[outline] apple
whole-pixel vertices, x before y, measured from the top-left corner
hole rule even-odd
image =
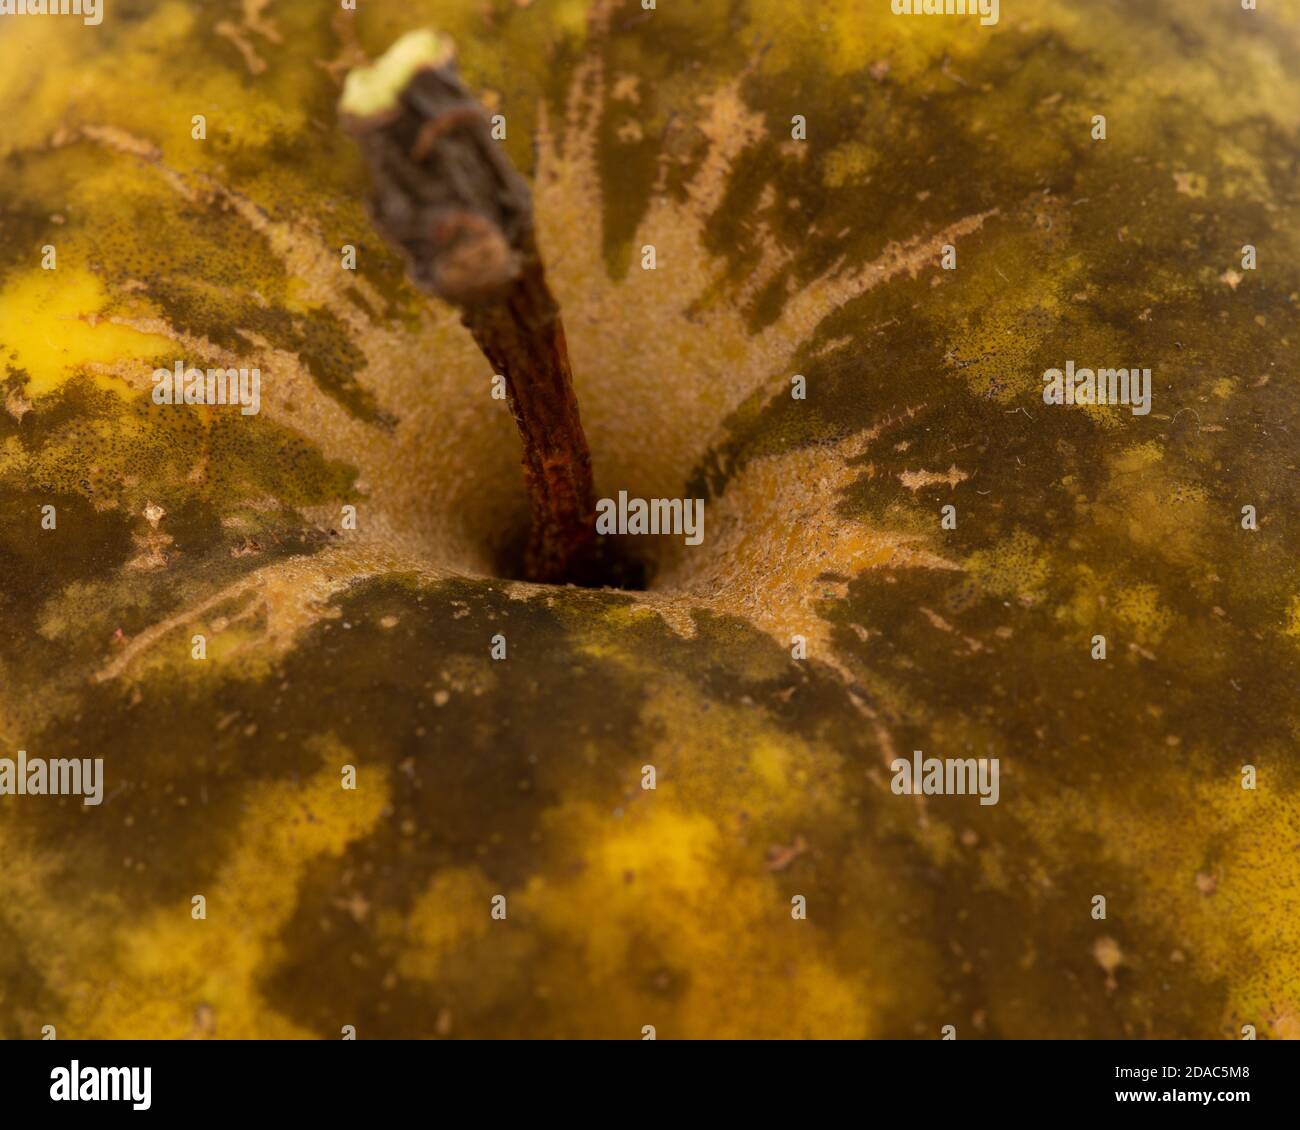
[[[102,765],[102,799],[8,789],[0,803],[0,1036],[19,1037],[380,1037],[1293,1037],[1300,1033],[1299,575],[1296,550],[1297,28],[1296,6],[1002,4],[1000,18],[893,16],[889,5],[475,0],[360,5],[116,0],[97,27],[66,17],[12,17],[0,37],[4,196],[0,230],[0,755],[16,764]],[[531,190],[537,241],[562,318],[598,499],[701,500],[703,537],[625,534],[641,583],[593,588],[523,579],[530,512],[510,404],[455,308],[420,291],[366,212],[369,173],[336,108],[347,75],[431,24],[455,44],[460,74]],[[1150,370],[1150,407],[1044,400],[1045,373]],[[159,370],[202,394],[154,398]]]

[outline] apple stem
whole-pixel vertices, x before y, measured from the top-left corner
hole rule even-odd
[[[574,390],[564,330],[557,305],[546,282],[539,255],[527,253],[521,273],[504,302],[465,309],[464,320],[484,354],[505,380],[509,403],[523,442],[524,477],[531,503],[532,526],[525,564],[529,578],[543,582],[587,581],[595,565],[595,496],[590,455]]]
[[[344,123],[357,139],[372,176],[371,213],[382,235],[405,253],[413,282],[460,309],[463,321],[495,371],[504,377],[508,401],[523,442],[523,469],[533,522],[524,567],[527,578],[542,582],[589,581],[596,567],[595,496],[589,449],[581,424],[559,307],[548,286],[535,239],[530,190],[491,135],[487,115],[460,82],[448,41],[431,37],[416,45],[426,53],[412,64],[409,36],[375,65],[351,76],[340,107]],[[394,73],[391,58],[402,49],[407,65]],[[392,88],[374,93],[385,81]],[[365,97],[352,97],[354,85]]]

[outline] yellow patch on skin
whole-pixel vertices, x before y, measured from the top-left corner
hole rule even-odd
[[[1042,544],[1037,538],[1025,531],[1018,531],[987,550],[976,551],[966,562],[967,571],[987,592],[995,596],[1030,603],[1037,603],[1043,598],[1044,589],[1051,575],[1050,557],[1042,552]]]
[[[294,910],[298,885],[309,864],[321,856],[339,856],[350,843],[372,831],[382,814],[389,793],[383,769],[367,768],[364,786],[352,791],[341,789],[341,766],[356,760],[345,747],[322,750],[325,763],[318,774],[302,784],[262,785],[250,801],[240,832],[233,839],[233,854],[204,892],[207,899],[207,920],[192,921],[188,904],[171,907],[129,931],[123,941],[125,969],[84,1025],[98,1038],[120,1038],[146,1030],[161,1038],[182,1034],[194,1007],[201,1002],[211,1005],[222,1038],[307,1036],[307,1032],[277,1017],[262,998],[257,983],[276,953],[274,939]],[[136,1012],[143,1003],[154,1015],[147,1019]]]
[[[1079,563],[1070,570],[1067,590],[1070,595],[1069,600],[1063,603],[1058,603],[1054,611],[1057,617],[1087,631],[1089,635],[1098,630],[1099,620],[1107,604],[1109,585],[1088,565]]]
[[[655,1023],[660,1037],[702,1035],[851,1037],[879,1033],[884,1012],[906,1001],[916,1008],[932,993],[935,956],[922,939],[900,954],[886,944],[887,926],[916,896],[863,845],[843,881],[827,880],[815,861],[819,842],[855,833],[855,810],[845,799],[840,753],[779,729],[754,710],[707,700],[688,682],[649,664],[644,673],[654,686],[640,731],[659,735],[645,759],[658,771],[655,791],[640,788],[639,765],[630,762],[618,811],[574,788],[541,816],[546,857],[519,889],[506,890],[477,866],[453,867],[434,877],[406,915],[388,914],[381,923],[403,974],[437,985],[474,982],[473,1009],[490,1011],[522,997],[545,1001],[558,1029],[635,1036],[644,1024]],[[806,849],[779,872],[768,867],[770,828],[791,829]],[[497,893],[507,897],[508,920],[490,920],[490,898]],[[791,918],[791,896],[808,899],[808,921]],[[835,890],[836,935],[823,931]]]
[[[26,396],[34,398],[57,388],[69,377],[95,363],[110,360],[137,359],[142,365],[175,347],[171,339],[162,335],[141,333],[98,318],[110,300],[98,276],[60,259],[56,270],[37,269],[11,278],[0,294],[0,341],[6,363],[29,374]],[[127,391],[119,380],[98,377],[96,384],[122,394]]]
[[[953,861],[958,851],[956,834],[949,824],[940,821],[927,819],[918,822],[912,833],[915,842],[935,867],[944,867]]]
[[[396,967],[401,976],[430,981],[439,981],[447,957],[458,947],[472,945],[498,924],[490,916],[492,897],[497,894],[488,878],[476,867],[441,869],[416,899],[406,917],[385,913],[379,925],[380,935],[391,939],[401,947]]]
[[[638,623],[654,619],[655,615],[654,610],[641,604],[624,605],[620,603],[603,607],[599,611],[600,622],[606,627],[614,629],[630,628]]]
[[[1122,622],[1130,627],[1136,640],[1141,644],[1157,643],[1174,622],[1174,616],[1161,605],[1159,588],[1151,584],[1131,584],[1114,594],[1112,605],[1116,614]]]
[[[875,154],[868,146],[856,141],[847,141],[829,151],[825,157],[822,175],[823,182],[830,187],[839,187],[847,183],[862,183],[875,166]]]
[[[1164,458],[1164,451],[1158,442],[1151,440],[1127,446],[1110,458],[1114,476],[1121,476],[1158,463]]]
[[[477,992],[476,1008],[534,993],[576,1029],[638,1035],[643,1024],[655,1023],[661,1037],[698,1034],[844,1036],[869,1034],[878,1008],[899,994],[899,982],[891,976],[876,982],[839,966],[840,958],[879,953],[875,916],[851,922],[855,945],[834,948],[815,922],[828,909],[812,897],[807,923],[790,918],[790,899],[810,877],[802,858],[778,874],[765,866],[768,844],[745,839],[744,826],[806,820],[811,828],[845,828],[851,819],[837,786],[839,755],[766,725],[756,712],[707,703],[686,681],[674,680],[674,693],[651,696],[647,728],[662,737],[646,759],[658,769],[656,790],[641,790],[637,767],[629,767],[626,800],[618,813],[579,794],[545,811],[541,836],[553,863],[514,890],[506,890],[475,866],[440,871],[405,916],[386,916],[381,930],[399,952],[398,967],[405,975],[438,984],[492,970]],[[680,996],[665,997],[651,973],[672,980],[688,969]],[[493,894],[507,895],[508,918],[493,922],[488,911]],[[628,977],[640,954],[650,963],[645,978]],[[875,886],[877,900],[888,904],[890,897]],[[869,858],[857,870],[872,872]]]
[[[571,878],[535,876],[515,901],[538,926],[538,935],[562,937],[564,944],[537,950],[538,978],[575,1018],[591,1013],[590,997],[565,999],[580,983],[594,986],[610,1026],[638,1035],[643,1024],[655,1022],[660,1038],[708,1033],[725,1038],[862,1036],[871,1032],[872,1011],[862,984],[838,971],[819,942],[816,917],[824,908],[812,903],[808,922],[791,919],[789,894],[798,892],[795,876],[768,874],[756,858],[753,868],[738,869],[732,842],[708,816],[679,808],[672,787],[664,787],[618,821],[589,805],[571,803],[547,813],[547,821],[578,849],[584,865]],[[667,1000],[649,978],[640,986],[626,982],[627,961],[639,950],[651,952],[662,976],[682,976],[679,995]],[[584,977],[578,982],[566,963],[574,951],[581,953]]]
[[[1008,895],[1012,889],[1012,882],[1000,852],[993,847],[978,851],[979,868],[982,881],[991,889]]]
[[[1241,1023],[1257,1024],[1261,1036],[1288,1037],[1287,1017],[1294,1014],[1300,991],[1290,957],[1300,945],[1300,919],[1294,912],[1290,894],[1300,883],[1300,862],[1293,847],[1300,835],[1300,795],[1263,783],[1254,791],[1241,789],[1239,772],[1229,765],[1220,780],[1189,778],[1180,765],[1171,764],[1162,774],[1158,791],[1092,790],[1087,796],[1028,780],[1017,792],[1016,814],[1037,840],[1040,862],[1050,870],[1076,863],[1073,829],[1088,827],[1101,847],[1097,863],[1116,865],[1141,877],[1128,884],[1135,897],[1124,906],[1125,932],[1133,938],[1176,922],[1185,958],[1195,966],[1199,977],[1225,986],[1224,1033],[1237,1038]],[[1221,870],[1212,897],[1207,897],[1195,879],[1205,868],[1207,849],[1234,864]]]
[[[1046,277],[1036,270],[1044,255],[1066,238],[1072,224],[1067,206],[1058,198],[1042,194],[1005,210],[1006,223],[990,230],[986,238],[973,248],[962,248],[955,237],[969,233],[955,232],[944,240],[960,247],[958,264],[963,310],[946,340],[945,359],[956,376],[977,396],[1026,407],[1029,413],[1066,410],[1042,404],[1041,344],[1059,317],[1067,296],[1079,288],[1075,285],[1079,263],[1067,260]],[[1027,295],[1011,281],[1031,275],[1039,278],[1039,284]],[[933,247],[933,263],[937,265],[941,246]]]
[[[114,36],[111,44],[87,43],[50,20],[14,20],[0,43],[0,98],[24,105],[24,114],[5,124],[6,149],[37,147],[48,139],[49,122],[63,122],[66,126],[107,122],[155,144],[169,164],[181,169],[201,169],[211,158],[211,147],[229,140],[250,148],[272,144],[277,136],[299,136],[309,125],[300,102],[267,81],[250,90],[247,74],[225,67],[193,67],[182,84],[175,79],[175,48],[193,34],[198,12],[183,0],[166,0],[150,10],[124,35]],[[200,113],[208,118],[207,141],[196,141],[191,134],[191,118]],[[41,57],[43,66],[35,69],[21,64],[24,58]],[[139,89],[153,90],[151,98],[139,98]],[[133,82],[120,82],[120,74],[131,74]],[[77,75],[71,86],[62,76]]]
[[[1005,13],[998,25],[980,27],[978,18],[942,19],[894,16],[888,2],[864,4],[859,0],[824,0],[813,9],[794,9],[784,0],[754,0],[748,7],[748,24],[771,35],[771,68],[779,72],[791,68],[802,58],[815,54],[827,72],[836,75],[856,73],[874,60],[885,58],[891,63],[891,77],[907,83],[938,69],[945,57],[959,72],[963,63],[978,56],[1007,23]]]
[[[790,787],[791,758],[781,742],[773,740],[754,743],[749,752],[750,767],[765,787],[772,789],[781,789]]]
[[[5,19],[5,32],[0,37],[0,97],[5,105],[22,105],[23,113],[6,115],[5,128],[0,134],[0,157],[41,145],[47,140],[51,121],[57,121],[67,92],[55,77],[76,73],[82,49],[82,36],[69,34],[61,19]],[[41,66],[22,65],[24,60],[40,59]]]
[[[842,758],[834,751],[781,730],[750,710],[706,703],[685,681],[670,677],[663,693],[648,701],[643,718],[649,731],[660,735],[646,761],[656,767],[657,789],[643,792],[636,780],[631,806],[649,803],[671,793],[675,807],[682,805],[713,815],[726,808],[736,819],[767,825],[809,821],[810,831],[826,830],[848,817],[837,780]],[[647,668],[645,675],[659,683],[663,676]]]
[[[1149,548],[1175,564],[1191,566],[1203,560],[1206,531],[1212,527],[1208,494],[1197,484],[1173,480],[1165,466],[1164,449],[1155,440],[1125,447],[1107,459],[1108,478],[1090,511],[1098,535],[1118,536],[1131,543]]]
[[[60,940],[58,946],[28,952],[68,1004],[58,1020],[59,1037],[99,1039],[181,1038],[194,1034],[196,1012],[206,1004],[221,1038],[303,1038],[312,1034],[278,1015],[262,996],[259,984],[277,954],[276,937],[294,911],[299,883],[311,863],[322,856],[336,856],[375,827],[390,796],[384,769],[366,768],[363,785],[354,791],[341,789],[341,766],[357,761],[343,745],[322,743],[322,769],[306,781],[252,785],[240,827],[229,833],[230,853],[214,875],[195,876],[193,894],[206,897],[206,920],[193,920],[189,896],[140,918],[124,917],[112,895],[82,905],[51,897],[63,888],[38,881],[43,869],[37,858],[22,850],[5,858],[24,860],[23,866],[5,867],[0,886],[7,911],[16,904],[31,922],[31,935]],[[64,957],[75,952],[75,964]]]
[[[115,900],[105,899],[97,908],[70,904],[60,886],[60,875],[66,864],[45,846],[25,843],[13,821],[0,822],[0,856],[6,863],[0,870],[0,922],[8,934],[21,939],[41,940],[12,950],[7,945],[5,957],[21,955],[31,961],[48,983],[62,986],[73,1000],[93,988],[103,972],[94,965],[104,951],[105,920],[111,925],[123,910]],[[23,1034],[35,1039],[53,1018],[20,1009],[13,1014],[7,987],[0,990],[0,1004],[11,1010],[8,1019],[26,1029]],[[76,1037],[85,1033],[65,1028],[58,1035]],[[0,726],[9,732],[11,719],[0,716]],[[7,982],[12,975],[8,967],[3,971]]]
[[[1286,612],[1283,630],[1284,634],[1300,642],[1300,594],[1292,598]]]

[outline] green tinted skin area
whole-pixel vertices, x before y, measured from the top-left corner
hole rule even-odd
[[[0,41],[0,94],[28,108],[0,129],[0,757],[103,757],[106,799],[0,796],[0,1036],[89,1037],[439,1037],[848,1037],[1086,1038],[1300,1037],[1300,710],[1296,335],[1300,5],[1004,3],[997,27],[955,17],[902,18],[846,0],[793,16],[784,0],[712,5],[413,1],[325,17],[314,3],[118,4],[99,28],[18,20]],[[543,248],[562,303],[600,487],[706,498],[705,544],[650,546],[648,594],[527,586],[491,575],[526,513],[513,428],[456,316],[415,293],[364,217],[365,175],[334,111],[344,73],[421,25],[455,40],[465,81],[509,121],[505,149],[535,184]],[[150,372],[176,362],[264,366],[263,411],[152,404]],[[1153,369],[1152,412],[1044,405],[1041,373],[1066,361]],[[912,753],[1000,759],[1001,800],[893,794],[889,761]],[[810,500],[806,524],[763,504],[771,492]],[[183,90],[167,77],[187,57],[203,60]]]

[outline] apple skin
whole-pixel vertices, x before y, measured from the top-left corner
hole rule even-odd
[[[324,17],[317,6],[116,2],[101,27],[17,19],[0,40],[6,196],[0,234],[0,756],[105,758],[105,801],[0,796],[0,1036],[119,1037],[435,1037],[911,1037],[1203,1037],[1300,1036],[1299,573],[1295,534],[1298,3],[1253,13],[1166,1],[1093,12],[1055,0],[1004,8],[998,27],[831,2],[809,15],[777,0],[748,0],[724,21],[708,5],[407,3]],[[364,217],[365,172],[333,113],[343,73],[411,28],[434,22],[457,41],[465,78],[509,124],[505,147],[531,180],[601,491],[706,498],[704,545],[655,539],[645,594],[532,586],[497,576],[525,521],[516,436],[456,315],[415,293]],[[1065,362],[1153,368],[1153,412],[1044,406],[1040,374]],[[262,412],[153,404],[150,373],[175,362],[261,366]],[[1001,759],[1001,801],[894,795],[889,763],[912,752]],[[1259,247],[1260,270],[1240,270],[1245,243]]]

